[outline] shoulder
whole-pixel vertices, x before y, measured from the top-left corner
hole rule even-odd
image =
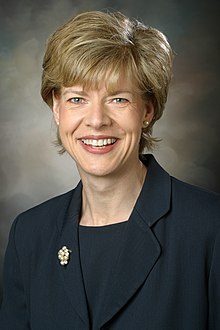
[[[190,202],[190,201],[201,206],[202,206],[202,204],[209,206],[208,205],[212,206],[216,205],[216,207],[220,209],[220,194],[212,191],[207,190],[203,188],[196,186],[190,184],[182,181],[176,178],[171,176],[172,189],[172,193],[175,199],[181,199],[182,203],[185,201]],[[184,196],[184,201],[183,199]]]
[[[75,189],[73,189],[69,191],[60,195],[56,196],[37,205],[25,211],[18,215],[18,219],[22,219],[22,221],[26,221],[31,222],[35,221],[36,217],[37,218],[39,222],[41,217],[42,219],[42,216],[46,216],[48,219],[58,214],[61,207],[63,208],[67,207],[70,201],[71,200]]]
[[[30,240],[38,238],[39,239],[43,238],[46,239],[50,237],[53,232],[57,232],[59,221],[62,223],[64,220],[67,213],[71,204],[74,204],[75,200],[76,191],[79,185],[77,187],[63,194],[54,197],[19,214],[14,221],[11,228],[11,235],[13,235],[15,240],[19,241],[24,240]]]
[[[179,214],[184,221],[185,225],[187,222],[191,225],[197,225],[201,224],[206,227],[207,231],[210,227],[214,230],[220,230],[220,194],[183,182],[175,178],[171,177],[172,195],[172,209],[175,214]]]
[[[143,155],[142,160],[148,169],[148,173],[142,190],[142,195],[140,199],[140,209],[149,213],[149,209],[151,210],[151,214],[154,214],[154,218],[159,218],[158,216],[166,213],[169,218],[175,220],[171,222],[183,226],[187,225],[192,226],[194,223],[195,227],[201,224],[206,224],[212,228],[216,228],[220,226],[220,194],[206,190],[202,188],[186,183],[173,177],[163,169],[152,155]],[[155,223],[152,219],[150,223]],[[148,205],[148,209],[146,209],[146,205]]]

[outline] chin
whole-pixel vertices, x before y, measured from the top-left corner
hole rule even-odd
[[[96,166],[92,166],[82,167],[78,166],[78,169],[81,176],[86,175],[98,177],[104,177],[116,174],[116,169],[112,168],[108,168],[105,166],[106,167],[101,166],[97,166],[97,163]]]

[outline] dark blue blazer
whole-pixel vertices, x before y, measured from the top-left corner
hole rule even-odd
[[[112,270],[109,290],[101,307],[99,323],[95,329],[129,330],[220,330],[220,195],[207,192],[179,181],[171,177],[160,167],[152,156],[145,156],[144,161],[148,168],[148,173],[143,188],[130,217],[126,237],[121,249],[119,261]],[[74,330],[85,330],[92,329],[89,320],[79,255],[78,234],[78,224],[81,206],[81,182],[76,189],[48,201],[21,214],[13,223],[5,257],[3,302],[0,314],[0,330]],[[71,251],[69,262],[66,266],[61,266],[56,253],[63,246],[67,246]]]

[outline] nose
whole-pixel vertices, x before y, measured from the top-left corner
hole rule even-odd
[[[88,110],[85,120],[85,124],[93,128],[98,129],[102,128],[103,126],[107,126],[111,125],[111,119],[109,115],[107,107],[104,104],[96,102],[96,103],[91,104],[91,105]]]

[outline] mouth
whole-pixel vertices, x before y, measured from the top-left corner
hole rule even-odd
[[[112,145],[118,140],[114,138],[106,138],[104,139],[81,139],[82,142],[86,145],[97,148],[103,148],[107,146]]]

